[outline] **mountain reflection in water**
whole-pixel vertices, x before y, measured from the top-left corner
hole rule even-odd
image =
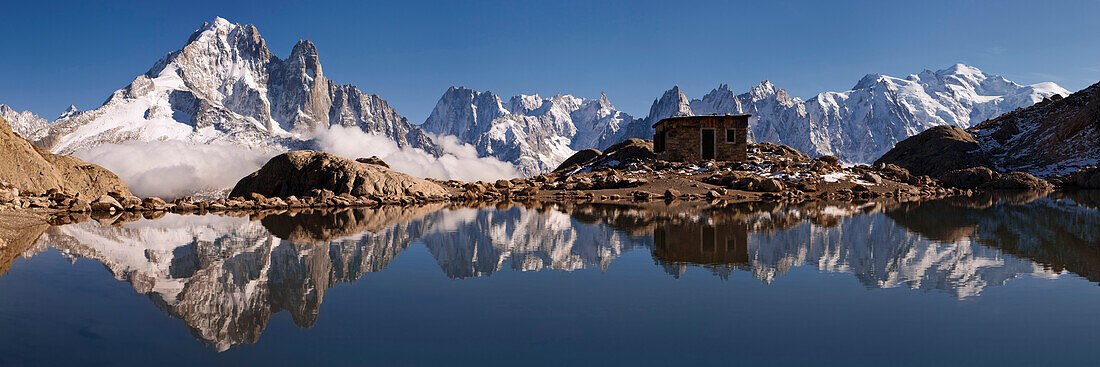
[[[813,266],[823,272],[851,273],[867,288],[904,287],[945,292],[961,299],[978,296],[984,289],[1023,275],[1054,277],[1069,271],[1094,282],[1100,281],[1100,212],[1097,208],[1100,197],[1095,191],[1081,193],[982,195],[921,202],[807,203],[792,205],[773,203],[697,205],[656,202],[634,205],[544,203],[540,204],[502,204],[480,208],[454,208],[438,204],[433,206],[265,213],[247,217],[171,215],[112,226],[91,222],[49,228],[23,257],[53,248],[68,256],[100,261],[117,279],[127,282],[171,316],[183,320],[197,339],[221,352],[239,344],[255,343],[273,315],[286,309],[295,324],[306,329],[315,323],[325,293],[339,283],[353,282],[368,273],[383,271],[392,260],[415,242],[424,244],[445,276],[455,279],[489,276],[505,268],[519,271],[599,269],[606,272],[615,259],[632,250],[649,251],[658,266],[675,278],[696,267],[726,280],[739,269],[769,284],[794,267]]]

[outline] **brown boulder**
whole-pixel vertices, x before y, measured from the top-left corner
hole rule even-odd
[[[556,168],[552,172],[564,171],[588,162],[602,154],[599,150],[593,149],[584,149],[577,152],[564,161]]]
[[[362,163],[378,165],[383,167],[390,168],[388,164],[378,157],[377,156],[373,156],[368,158],[357,158],[356,161]]]
[[[1081,169],[1063,178],[1061,182],[1062,186],[1083,189],[1100,189],[1100,167],[1094,166],[1090,166]]]
[[[931,128],[897,143],[894,148],[890,150],[877,160],[874,164],[892,164],[908,170],[910,174],[918,176],[923,175],[938,177],[945,173],[955,170],[987,165],[985,157],[979,152],[980,145],[967,131],[957,127],[944,125]]]
[[[33,192],[43,192],[53,189],[73,193],[87,199],[99,197],[111,191],[121,192],[129,195],[129,190],[115,174],[97,165],[87,163],[74,157],[54,154],[35,146],[12,131],[11,125],[0,117],[0,180],[24,191]]]
[[[839,158],[833,155],[825,155],[817,158],[815,159],[826,164],[831,167],[839,167]]]
[[[114,198],[109,195],[102,195],[97,199],[90,204],[90,210],[94,211],[103,212],[108,212],[112,210],[116,210],[119,211],[123,210],[123,205]]]
[[[990,190],[1048,190],[1052,188],[1052,185],[1046,181],[1035,177],[1029,174],[1021,172],[1011,172],[1000,175],[993,180],[982,185],[978,188]]]
[[[147,210],[162,210],[166,208],[167,204],[164,200],[157,197],[149,197],[142,200],[142,207]]]
[[[967,189],[974,189],[992,181],[1000,175],[986,167],[973,167],[951,171],[944,174],[940,177],[939,181],[942,186],[950,188]]]
[[[784,187],[783,183],[776,179],[766,179],[759,182],[759,191],[768,192],[779,192],[783,191]]]
[[[599,157],[599,162],[606,164],[613,162],[619,162],[622,164],[634,162],[651,162],[656,159],[656,155],[653,150],[653,142],[650,140],[646,140],[635,138],[631,138],[611,146]]]
[[[379,165],[362,163],[322,152],[304,150],[285,153],[272,158],[259,170],[241,179],[230,193],[230,197],[244,197],[255,192],[266,197],[313,196],[314,189],[321,193],[326,190],[337,195],[346,193],[355,196],[403,197],[407,195],[422,195],[426,196],[445,195],[447,190],[435,183],[401,173]]]

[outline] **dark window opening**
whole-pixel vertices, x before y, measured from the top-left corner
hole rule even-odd
[[[733,143],[737,142],[737,136],[736,129],[726,129],[726,143]]]
[[[654,152],[657,153],[663,152],[665,149],[666,131],[659,131],[655,137],[654,146]]]
[[[706,253],[714,253],[716,250],[716,243],[717,238],[716,231],[714,227],[702,227],[701,239],[700,248],[701,252]]]

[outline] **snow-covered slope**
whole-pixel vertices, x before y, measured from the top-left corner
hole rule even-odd
[[[1016,110],[972,127],[969,131],[979,143],[983,152],[998,169],[1009,171],[1024,171],[1040,177],[1048,177],[1069,174],[1081,168],[1100,164],[1100,82],[1061,99],[1049,99],[1026,108]]]
[[[462,141],[475,146],[480,156],[492,156],[515,165],[525,175],[538,174],[552,169],[580,149],[605,147],[611,144],[622,126],[632,122],[635,118],[616,110],[604,94],[594,100],[559,94],[545,99],[537,95],[516,95],[506,102],[491,92],[480,92],[461,87],[451,87],[442,96],[428,118],[420,127],[427,131],[439,134],[456,136]]]
[[[742,94],[736,95],[724,84],[701,98],[688,101],[676,86],[653,103],[650,115],[623,129],[617,140],[634,137],[652,138],[652,124],[663,118],[679,114],[750,113],[756,116],[749,124],[753,140],[785,144],[813,156],[836,155],[846,162],[863,163],[873,161],[900,141],[935,125],[953,125],[965,128],[1021,107],[1026,107],[1054,94],[1068,95],[1068,91],[1053,83],[1041,83],[1024,86],[966,65],[957,64],[949,68],[933,72],[928,70],[903,78],[872,74],[863,77],[850,91],[821,93],[807,101],[792,97],[785,91],[766,81]]]
[[[0,117],[9,122],[12,127],[13,131],[29,141],[36,141],[43,135],[48,124],[48,121],[29,111],[18,112],[6,105],[0,103]]]
[[[113,93],[101,107],[90,111],[69,111],[51,124],[37,143],[59,153],[69,153],[99,144],[132,141],[176,140],[196,143],[227,142],[257,147],[282,149],[305,144],[315,128],[332,125],[355,126],[365,131],[390,137],[401,146],[411,146],[438,155],[441,151],[425,133],[411,124],[377,95],[365,94],[355,86],[335,84],[324,76],[315,45],[308,41],[299,41],[285,60],[270,52],[255,26],[235,24],[218,17],[213,22],[206,23],[191,35],[182,49],[167,54],[146,73],[137,77],[128,86]]]

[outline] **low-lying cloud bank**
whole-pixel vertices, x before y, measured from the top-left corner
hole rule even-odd
[[[316,149],[351,159],[362,157],[377,156],[385,161],[395,170],[418,177],[442,179],[452,179],[465,181],[492,180],[518,177],[519,173],[512,164],[490,157],[479,157],[474,147],[460,143],[455,136],[447,136],[433,137],[434,141],[442,147],[445,153],[441,158],[430,155],[421,150],[407,147],[401,148],[392,140],[387,137],[365,132],[355,127],[333,126],[327,129],[316,129],[314,140]]]
[[[76,152],[74,156],[102,166],[118,175],[134,194],[142,197],[155,196],[171,200],[183,196],[210,198],[223,196],[243,177],[257,170],[272,157],[283,152],[262,150],[222,143],[199,144],[176,141],[156,141],[152,142],[129,142],[118,144],[107,144]],[[455,136],[434,137],[446,153],[438,158],[418,149],[398,147],[394,141],[384,136],[371,134],[354,127],[333,126],[327,129],[317,129],[313,141],[314,148],[350,159],[362,157],[379,156],[395,170],[418,177],[471,181],[519,177],[518,172],[513,165],[493,158],[479,157],[474,147],[460,143]]]
[[[74,153],[76,157],[102,166],[118,175],[134,194],[141,197],[155,196],[170,199],[189,195],[203,197],[217,196],[232,188],[241,178],[260,168],[266,161],[280,152],[263,151],[236,145],[222,144],[198,144],[175,141],[158,141],[154,142],[131,142],[101,145]]]

